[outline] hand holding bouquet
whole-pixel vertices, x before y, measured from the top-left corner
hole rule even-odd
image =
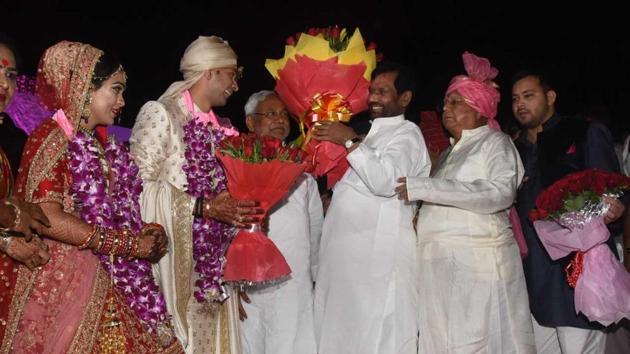
[[[348,167],[345,157],[346,151],[344,147],[333,143],[312,141],[305,131],[318,121],[333,121],[348,122],[353,115],[366,109],[368,91],[371,73],[376,65],[375,45],[371,44],[366,48],[364,41],[358,28],[350,37],[346,30],[335,26],[330,28],[313,28],[288,39],[283,58],[275,60],[267,59],[265,66],[276,80],[275,90],[282,99],[291,113],[297,118],[302,135],[298,145],[308,152],[315,176],[328,175],[329,188],[342,177]]]
[[[543,245],[552,259],[556,260],[575,252],[574,258],[566,268],[568,284],[575,289],[575,304],[576,314],[581,312],[591,321],[597,321],[605,325],[617,322],[630,316],[630,276],[605,243],[610,235],[603,221],[603,217],[610,207],[602,197],[607,196],[617,197],[630,188],[630,177],[594,169],[589,169],[565,176],[541,193],[536,200],[536,208],[530,212],[529,218],[534,222],[534,226]]]
[[[306,167],[304,161],[304,153],[299,149],[285,147],[279,139],[268,137],[261,137],[250,133],[224,139],[220,144],[217,155],[224,167],[229,191],[233,198],[260,201],[263,212],[261,221],[273,206],[288,194],[293,184]],[[280,282],[289,275],[291,271],[284,257],[273,243],[262,231],[260,224],[254,224],[248,229],[240,229],[227,250],[224,281],[243,286],[256,286]]]

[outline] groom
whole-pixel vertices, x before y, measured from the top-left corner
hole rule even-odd
[[[237,133],[228,122],[220,122],[212,111],[213,107],[224,106],[231,95],[238,90],[239,71],[236,55],[227,42],[216,36],[207,37],[201,36],[187,47],[179,66],[185,80],[173,83],[157,101],[149,101],[140,109],[130,140],[132,153],[139,166],[144,185],[141,201],[143,220],[163,224],[169,238],[169,252],[154,268],[165,296],[168,310],[173,316],[173,324],[176,334],[188,353],[224,353],[227,347],[232,354],[240,351],[237,311],[232,298],[223,303],[215,301],[224,299],[226,295],[220,289],[221,266],[222,258],[236,227],[242,227],[255,219],[253,215],[259,212],[252,201],[236,201],[225,189],[225,177],[222,169],[212,152],[221,137]],[[206,178],[200,178],[193,171],[204,171]],[[202,147],[194,149],[192,141]]]

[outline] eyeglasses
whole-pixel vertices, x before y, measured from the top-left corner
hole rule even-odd
[[[264,112],[254,112],[250,114],[255,115],[262,116],[268,118],[287,117],[289,117],[289,113],[285,110],[277,112],[274,111]]]
[[[240,66],[236,68],[232,67],[226,68],[221,68],[213,69],[219,72],[221,72],[223,70],[229,70],[232,74],[232,78],[234,81],[238,81],[243,77],[244,67],[242,66]]]

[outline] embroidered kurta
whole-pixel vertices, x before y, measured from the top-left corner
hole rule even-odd
[[[316,260],[323,219],[322,205],[316,182],[310,175],[299,177],[293,190],[287,199],[273,210],[269,218],[269,236],[285,257],[291,269],[290,279],[276,286],[248,292],[252,303],[243,305],[248,317],[241,325],[241,340],[244,354],[316,354],[313,315],[313,283],[316,270]]]
[[[397,178],[403,176],[429,176],[430,162],[422,134],[417,126],[400,116],[375,119],[369,132],[363,142],[346,157],[351,167],[336,185],[330,206],[325,217],[320,248],[319,268],[316,283],[315,306],[316,337],[319,354],[353,353],[362,354],[397,354],[416,353],[417,337],[417,303],[415,234],[412,223],[416,204],[400,201],[394,192]]]
[[[149,101],[141,108],[132,131],[130,142],[132,155],[139,166],[144,188],[141,197],[142,218],[147,222],[157,222],[164,226],[169,240],[168,252],[153,269],[163,291],[169,312],[173,317],[173,327],[178,338],[185,347],[187,353],[240,353],[240,346],[238,334],[238,316],[233,295],[226,303],[210,306],[198,303],[193,294],[197,275],[194,271],[192,232],[193,218],[192,214],[195,198],[186,193],[187,176],[182,168],[186,162],[185,156],[184,127],[191,119],[182,97],[177,100]]]
[[[435,354],[444,353],[535,353],[535,348],[524,275],[518,248],[512,233],[508,212],[515,200],[517,189],[523,177],[523,167],[515,147],[507,135],[493,131],[487,125],[471,130],[464,130],[461,139],[444,153],[440,162],[432,177],[419,178],[407,177],[407,187],[409,200],[423,200],[417,223],[418,244],[419,326],[420,324],[419,352]]]

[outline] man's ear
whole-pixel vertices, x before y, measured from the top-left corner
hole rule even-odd
[[[547,100],[549,106],[553,106],[557,97],[557,93],[553,90],[551,89],[549,90],[548,90],[546,94]]]
[[[412,92],[410,91],[404,91],[399,97],[399,102],[402,106],[406,108],[410,103],[412,98]]]
[[[253,117],[249,116],[247,116],[245,120],[246,125],[249,131],[249,132],[253,133],[254,131],[254,124]]]
[[[204,79],[209,80],[211,79],[213,74],[211,69],[204,71],[203,77]]]

